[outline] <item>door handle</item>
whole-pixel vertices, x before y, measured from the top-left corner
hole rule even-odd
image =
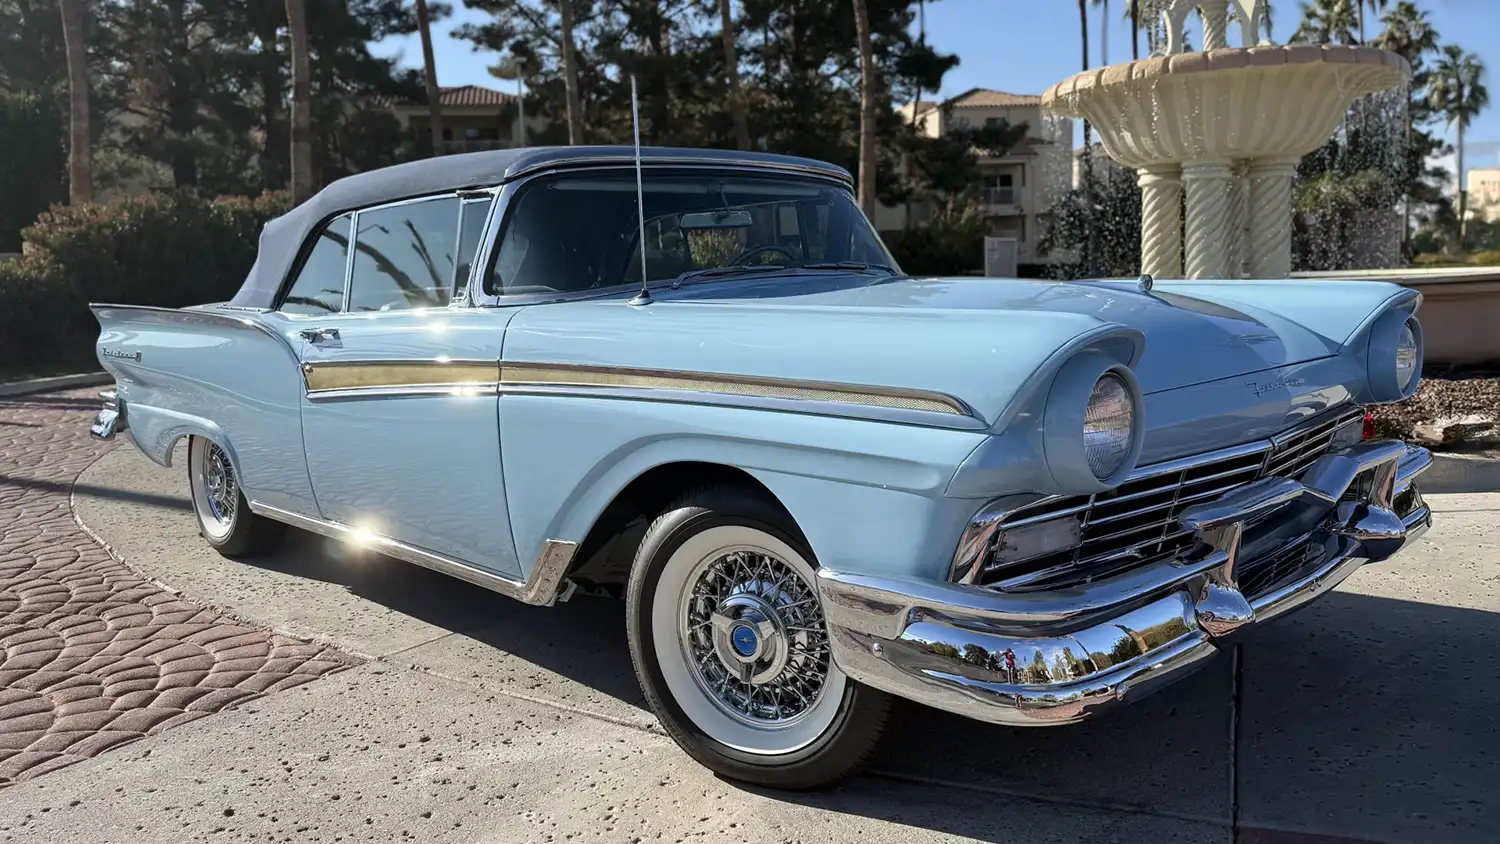
[[[318,343],[324,340],[338,340],[340,336],[338,328],[314,328],[312,329],[304,329],[299,332],[301,337],[305,340],[312,343]]]

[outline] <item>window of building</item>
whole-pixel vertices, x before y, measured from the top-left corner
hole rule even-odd
[[[351,215],[345,214],[331,220],[317,235],[313,246],[280,306],[280,312],[297,315],[324,315],[341,311],[343,304]]]
[[[351,312],[381,311],[446,306],[452,297],[457,261],[460,200],[453,195],[361,211],[356,220],[355,254],[348,308]]]

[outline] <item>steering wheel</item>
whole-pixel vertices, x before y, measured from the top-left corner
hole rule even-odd
[[[747,265],[748,259],[768,252],[778,252],[787,259],[787,263],[792,263],[797,260],[796,256],[788,250],[780,246],[772,244],[768,244],[744,251],[731,261],[729,265]]]

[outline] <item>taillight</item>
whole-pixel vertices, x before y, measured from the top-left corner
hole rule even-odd
[[[1373,439],[1376,433],[1375,429],[1373,413],[1367,412],[1363,417],[1362,440],[1368,440]]]

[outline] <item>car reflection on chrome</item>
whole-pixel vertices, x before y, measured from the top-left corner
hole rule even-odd
[[[97,304],[100,361],[116,380],[92,429],[101,438],[128,430],[139,449],[164,466],[185,436],[192,503],[206,542],[230,558],[272,550],[288,525],[360,544],[536,605],[552,605],[582,591],[624,597],[631,658],[650,706],[685,752],[726,777],[787,788],[822,786],[852,773],[872,755],[898,696],[991,723],[1020,726],[1076,723],[1181,678],[1245,632],[1308,603],[1366,563],[1387,559],[1427,529],[1431,515],[1414,481],[1431,462],[1426,450],[1364,436],[1365,406],[1400,401],[1416,391],[1423,357],[1416,292],[1368,282],[1232,281],[1107,280],[1072,283],[904,276],[854,202],[848,173],[817,161],[748,153],[651,149],[581,147],[455,155],[347,177],[265,228],[255,268],[231,302],[177,309]]]

